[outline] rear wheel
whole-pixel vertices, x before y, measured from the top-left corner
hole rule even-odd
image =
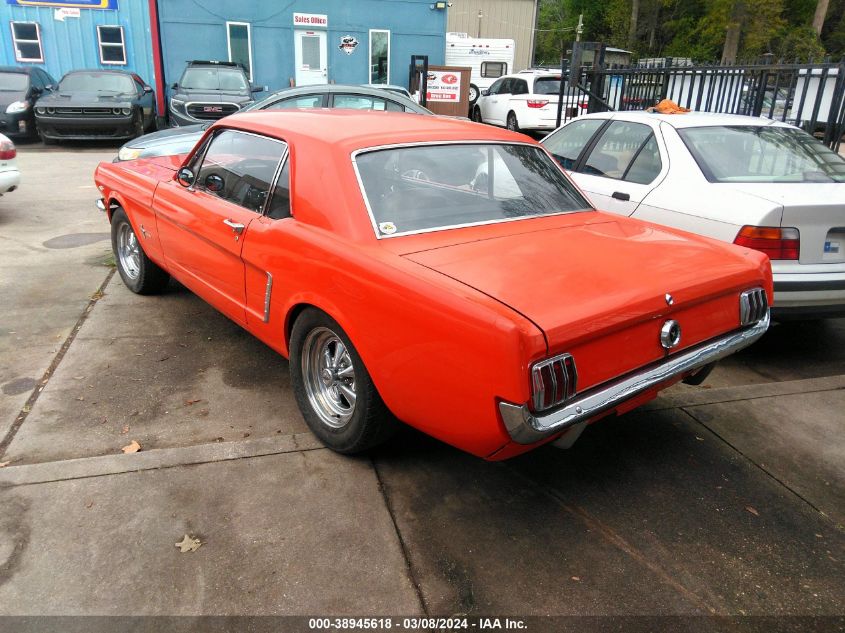
[[[328,447],[338,452],[348,454],[362,452],[383,442],[395,431],[396,423],[377,391],[360,357],[343,329],[330,317],[317,309],[309,308],[298,317],[292,329],[290,343],[290,372],[296,400],[306,422],[313,433]]]
[[[472,111],[472,117],[471,117],[473,121],[481,123],[482,119],[480,109],[478,106],[475,106]]]
[[[507,119],[507,129],[515,132],[519,132],[520,130],[516,116],[514,112],[509,112]]]
[[[471,84],[469,89],[468,96],[470,106],[473,106],[477,100],[479,96],[479,91],[477,87],[473,84]]]
[[[123,209],[119,208],[112,213],[111,232],[112,246],[116,264],[119,273],[126,286],[133,292],[139,294],[155,294],[161,291],[167,284],[169,280],[169,275],[147,257],[142,248],[136,234]]]

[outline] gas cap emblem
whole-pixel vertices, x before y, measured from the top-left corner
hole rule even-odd
[[[663,348],[668,350],[677,346],[681,339],[681,326],[677,321],[669,319],[662,326],[660,333],[660,342]]]

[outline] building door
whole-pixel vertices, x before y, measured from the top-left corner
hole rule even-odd
[[[326,31],[318,31],[295,30],[295,78],[297,86],[320,84],[328,84],[327,70]]]

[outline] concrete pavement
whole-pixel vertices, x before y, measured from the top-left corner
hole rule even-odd
[[[133,296],[104,266],[107,242],[63,237],[75,246],[56,255],[43,244],[54,238],[108,230],[92,205],[93,190],[64,202],[65,211],[32,221],[41,173],[57,161],[67,182],[84,182],[95,156],[51,152],[23,156],[34,187],[0,199],[0,236],[17,250],[0,264],[7,300],[2,311],[2,386],[17,385],[2,401],[0,428],[7,439],[0,470],[0,614],[135,614],[202,615],[268,614],[763,615],[842,615],[845,596],[843,389],[845,385],[845,321],[775,327],[761,343],[723,364],[701,388],[678,386],[644,409],[591,426],[569,452],[546,447],[506,464],[485,463],[409,430],[369,458],[344,458],[324,449],[307,431],[290,394],[285,361],[175,283],[162,297]],[[181,553],[175,545],[187,534],[203,541],[198,551]],[[134,438],[144,449],[133,456],[119,451]],[[28,400],[32,405],[18,428],[13,423]]]

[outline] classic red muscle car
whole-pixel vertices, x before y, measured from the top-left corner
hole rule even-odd
[[[477,456],[493,460],[509,458],[548,441],[569,445],[587,424],[609,414],[628,411],[678,380],[698,381],[717,360],[756,341],[768,327],[772,285],[769,261],[762,253],[595,210],[540,145],[522,135],[470,122],[403,114],[332,111],[279,111],[234,115],[212,126],[189,155],[100,164],[94,177],[103,197],[97,204],[108,214],[119,273],[130,290],[147,295],[163,289],[170,275],[287,358],[299,407],[311,430],[328,446],[344,454],[364,450],[385,439],[399,420]]]

